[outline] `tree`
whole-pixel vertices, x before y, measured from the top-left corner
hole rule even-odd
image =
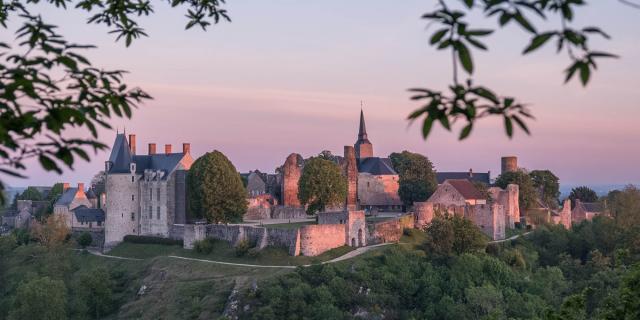
[[[39,201],[43,200],[43,197],[39,190],[34,187],[29,187],[23,191],[18,197],[17,199],[20,200],[26,200]]]
[[[411,206],[415,202],[426,201],[433,193],[437,187],[437,182],[436,175],[431,162],[428,158],[420,154],[407,151],[399,153],[392,153],[389,157],[392,163],[393,167],[399,174],[399,194],[400,198],[406,206]]]
[[[527,209],[531,208],[536,205],[537,194],[532,181],[531,176],[524,171],[520,170],[513,172],[506,172],[502,174],[496,179],[495,184],[501,188],[506,188],[510,184],[517,184],[519,187],[519,204],[522,209]]]
[[[529,173],[531,177],[534,186],[538,191],[541,200],[544,204],[550,208],[554,209],[558,207],[558,199],[560,194],[559,187],[559,178],[552,173],[551,171],[547,170],[534,170]]]
[[[93,241],[91,234],[88,232],[84,232],[82,233],[81,233],[77,240],[78,243],[83,249],[90,245]]]
[[[331,161],[337,163],[337,157],[334,155],[333,155],[331,151],[327,150],[324,150],[320,152],[317,157],[322,159]]]
[[[580,200],[582,202],[595,202],[599,199],[595,191],[586,186],[581,186],[572,189],[570,194],[568,198],[571,200],[573,209],[575,206],[576,200]]]
[[[241,221],[243,216],[247,209],[246,192],[239,174],[234,166],[225,155],[215,149],[213,152],[209,152],[197,159],[191,167],[187,179],[190,209],[192,214],[198,217],[203,217],[210,223],[222,223],[237,222]]]
[[[91,181],[91,185],[95,190],[96,196],[98,196],[103,193],[105,192],[106,184],[106,176],[104,172],[105,171],[100,171],[94,175]]]
[[[64,188],[63,183],[57,183],[53,185],[51,189],[47,195],[47,199],[46,200],[53,204],[54,203],[56,202],[59,197],[63,194],[64,190]]]
[[[63,281],[59,280],[53,280],[48,277],[43,277],[30,280],[19,285],[14,301],[13,307],[9,315],[9,319],[16,320],[28,319],[35,320],[41,319],[48,320],[67,319],[66,308],[66,289]]]
[[[105,70],[94,66],[80,52],[94,46],[70,43],[59,34],[55,26],[46,22],[37,8],[43,2],[50,6],[44,12],[49,13],[55,9],[84,11],[88,14],[87,23],[104,25],[128,46],[136,39],[147,35],[144,29],[135,21],[136,17],[145,16],[155,12],[150,1],[131,1],[84,0],[70,1],[47,0],[43,1],[0,1],[0,25],[7,30],[9,19],[17,25],[15,45],[0,41],[0,87],[0,106],[2,113],[0,120],[0,172],[17,177],[25,177],[21,172],[26,169],[28,159],[36,158],[45,170],[61,173],[63,166],[72,169],[77,157],[89,161],[88,149],[94,151],[107,148],[98,138],[98,128],[111,129],[109,122],[113,118],[131,118],[132,110],[151,97],[140,88],[131,88],[123,82],[123,70]],[[173,7],[184,6],[187,10],[187,29],[198,26],[204,29],[222,19],[230,21],[225,9],[221,7],[225,0],[196,1],[184,0],[166,1]],[[86,131],[86,138],[70,138],[70,129]],[[4,184],[0,180],[0,190],[4,189]],[[4,204],[4,198],[0,196],[0,205]]]
[[[632,185],[630,185],[625,187],[622,191],[616,190],[609,192],[606,198],[608,208],[619,226],[626,229],[629,229],[635,226],[640,226],[640,189]]]
[[[70,231],[65,222],[63,217],[59,215],[50,215],[43,224],[35,221],[31,229],[32,237],[38,240],[40,244],[49,248],[58,247],[64,243],[70,233]]]
[[[85,270],[79,275],[78,294],[84,297],[84,301],[86,304],[89,314],[94,315],[95,319],[99,319],[112,310],[113,304],[113,282],[107,269],[100,267]]]
[[[298,197],[302,204],[307,205],[307,212],[311,214],[320,211],[324,211],[327,206],[338,205],[345,201],[347,193],[347,184],[346,179],[343,175],[339,166],[331,161],[316,157],[306,161],[299,182],[299,190]]]
[[[425,231],[427,234],[426,249],[437,256],[449,256],[453,254],[460,254],[482,250],[487,246],[487,238],[478,227],[474,225],[472,221],[459,216],[440,212],[436,212],[436,215],[430,224],[426,227]]]
[[[428,42],[439,50],[446,49],[451,51],[453,71],[452,83],[449,87],[450,93],[426,88],[417,88],[409,90],[415,93],[412,100],[425,100],[424,105],[410,114],[408,118],[413,121],[423,117],[422,135],[426,139],[431,131],[434,123],[439,123],[445,129],[451,131],[451,124],[457,120],[466,122],[459,135],[460,140],[468,138],[477,120],[488,117],[502,117],[506,134],[510,139],[513,135],[515,126],[520,127],[525,133],[530,134],[525,120],[533,118],[526,105],[519,103],[512,97],[499,95],[487,87],[475,85],[471,77],[475,70],[470,48],[489,50],[480,40],[494,33],[494,29],[470,27],[466,19],[468,15],[481,14],[486,19],[496,19],[500,29],[511,23],[517,25],[527,31],[530,37],[530,44],[523,50],[522,55],[529,54],[555,39],[558,53],[565,53],[572,62],[565,70],[565,83],[578,75],[582,85],[586,86],[599,61],[603,58],[613,58],[618,56],[606,52],[595,50],[589,42],[592,36],[600,36],[608,40],[610,36],[597,27],[589,26],[580,29],[572,25],[573,19],[578,9],[587,3],[582,0],[547,0],[525,1],[497,0],[466,0],[462,1],[438,0],[438,5],[435,11],[424,14],[422,18],[428,20],[429,25],[439,25]],[[540,32],[536,26],[537,21],[547,27],[546,21],[559,21],[559,29]],[[458,62],[469,78],[459,81]],[[621,3],[626,3],[636,7],[640,6],[628,0],[620,0]],[[530,16],[541,18],[535,22]]]

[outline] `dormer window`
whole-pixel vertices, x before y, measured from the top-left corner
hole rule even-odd
[[[130,172],[132,173],[136,172],[136,163],[130,163]]]

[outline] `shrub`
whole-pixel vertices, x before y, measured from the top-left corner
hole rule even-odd
[[[522,225],[521,222],[515,222],[514,225],[515,229],[522,229]]]
[[[498,256],[500,254],[501,250],[501,245],[497,243],[489,243],[485,249],[485,252],[490,255],[494,256]]]
[[[180,240],[176,240],[168,238],[155,237],[149,236],[127,235],[122,239],[126,242],[142,244],[149,244],[172,245],[178,245],[182,246],[184,241]]]
[[[239,241],[235,248],[235,252],[236,256],[240,257],[244,256],[248,253],[251,246],[248,240],[243,240]]]
[[[92,237],[90,233],[85,231],[77,238],[77,243],[83,248],[85,248],[90,245],[93,241]]]
[[[205,240],[196,241],[194,244],[194,248],[196,252],[203,254],[210,254],[213,250],[213,244],[211,240],[209,239],[203,239]]]

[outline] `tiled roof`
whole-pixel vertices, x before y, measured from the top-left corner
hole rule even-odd
[[[58,206],[66,206],[70,205],[73,201],[78,190],[77,188],[67,188],[69,189],[65,190],[58,200],[56,201],[55,205]]]
[[[470,172],[436,172],[436,177],[439,184],[440,184],[447,180],[452,179],[466,179],[472,181],[482,182],[488,185],[490,184],[490,173],[479,173],[473,172],[471,175]]]
[[[585,211],[590,212],[602,212],[603,210],[603,208],[601,204],[599,203],[587,203],[583,202],[581,203],[584,207]]]
[[[444,181],[454,187],[464,198],[468,200],[475,199],[486,199],[486,196],[481,193],[473,184],[472,182],[466,179],[449,179],[449,180]]]
[[[366,158],[361,160],[358,165],[358,172],[369,173],[373,175],[395,175],[399,174],[393,169],[390,159],[387,158],[372,157]]]
[[[88,208],[83,205],[71,210],[75,213],[76,219],[80,222],[105,222],[105,214],[102,209]]]

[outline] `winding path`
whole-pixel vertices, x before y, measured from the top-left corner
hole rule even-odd
[[[204,259],[193,258],[171,255],[167,256],[159,256],[175,259],[208,263],[235,266],[257,268],[271,268],[294,269],[298,267],[307,267],[311,266],[311,264],[294,266],[288,265],[264,265],[248,264],[227,262]],[[384,246],[390,245],[395,243],[381,243],[383,244],[371,245],[373,246],[360,247],[343,255],[321,263],[324,264],[334,263],[350,259],[361,255],[371,250]],[[104,254],[98,251],[88,250],[88,252],[94,255],[106,258],[134,261],[141,261],[145,259],[122,257]],[[525,233],[519,234],[506,239],[491,241],[488,243],[500,243],[514,240],[522,236],[528,235],[531,231]]]

